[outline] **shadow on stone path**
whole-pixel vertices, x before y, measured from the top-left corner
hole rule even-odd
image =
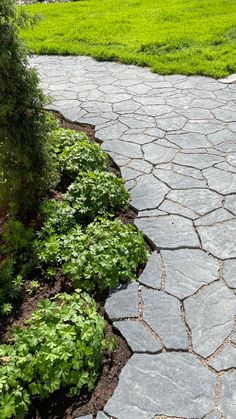
[[[142,230],[155,249],[139,281],[111,295],[106,302],[106,311],[115,326],[125,338],[134,353],[121,373],[119,384],[114,394],[97,418],[136,419],[171,418],[236,419],[236,329],[235,325],[236,303],[236,85],[204,77],[160,76],[145,69],[113,63],[99,63],[88,57],[49,57],[32,57],[31,64],[37,67],[41,77],[43,89],[55,99],[49,108],[57,110],[70,120],[95,125],[97,138],[103,141],[102,148],[108,152],[121,169],[122,174],[131,193],[131,205],[138,210],[136,226]]]

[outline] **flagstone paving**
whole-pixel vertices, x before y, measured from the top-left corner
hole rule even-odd
[[[114,327],[124,336],[134,353],[122,371],[118,386],[102,412],[98,413],[97,418],[134,419],[182,418],[236,419],[236,229],[236,88],[235,77],[219,81],[203,77],[188,77],[180,75],[160,76],[145,69],[113,63],[102,63],[86,57],[32,57],[31,64],[39,70],[43,88],[52,96],[53,102],[48,107],[59,111],[70,120],[94,125],[97,138],[102,141],[102,148],[107,151],[119,167],[131,194],[131,204],[137,211],[136,226],[142,230],[154,249],[144,270],[137,283],[122,287],[111,294],[106,303],[106,313],[114,323]]]

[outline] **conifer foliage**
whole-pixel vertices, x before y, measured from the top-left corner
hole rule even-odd
[[[34,23],[35,18],[30,19],[23,13],[17,13],[14,0],[0,0],[0,7],[0,209],[10,209],[22,220],[27,219],[32,211],[36,209],[43,192],[50,184],[49,179],[53,179],[50,167],[50,163],[47,151],[47,139],[52,126],[43,108],[46,100],[39,86],[39,80],[34,70],[29,68],[27,57],[27,52],[19,38],[19,28]]]

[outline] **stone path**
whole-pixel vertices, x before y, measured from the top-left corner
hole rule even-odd
[[[115,326],[126,339],[134,354],[122,371],[118,386],[102,412],[96,418],[136,419],[179,418],[236,419],[236,329],[235,325],[236,303],[236,84],[229,84],[203,77],[163,76],[152,74],[149,70],[115,63],[99,63],[90,58],[82,57],[32,57],[31,63],[38,68],[44,89],[53,96],[54,101],[50,108],[56,109],[71,120],[95,125],[97,138],[103,141],[102,148],[108,152],[120,168],[132,198],[131,204],[138,210],[136,224],[144,233],[155,249],[139,281],[112,294],[107,300],[106,311]]]

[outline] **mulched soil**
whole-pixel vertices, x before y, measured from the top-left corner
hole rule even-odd
[[[92,414],[96,417],[96,413],[103,408],[108,400],[112,395],[117,385],[120,372],[132,354],[124,339],[117,333],[113,329],[111,324],[107,321],[105,332],[107,339],[111,336],[115,337],[116,348],[113,353],[105,352],[95,389],[90,393],[85,391],[78,397],[72,397],[68,395],[68,389],[64,389],[56,392],[46,400],[41,401],[36,396],[33,400],[32,405],[25,419],[71,419],[85,415]],[[43,299],[50,298],[61,292],[72,292],[73,288],[71,283],[63,277],[62,273],[58,273],[54,281],[50,282],[39,279],[40,286],[33,294],[30,290],[30,281],[25,281],[21,296],[17,301],[14,307],[13,314],[7,317],[0,325],[0,338],[2,342],[7,342],[10,336],[10,329],[16,325],[25,327],[25,322],[36,308],[39,301]],[[94,129],[88,125],[83,125],[76,123],[71,123],[65,119],[57,112],[53,112],[54,116],[59,120],[61,128],[69,128],[81,132],[85,132],[92,141],[96,141]],[[131,208],[126,212],[119,211],[116,215],[124,223],[133,223],[136,213]],[[108,295],[107,293],[101,294],[95,293],[93,296],[97,303],[97,309],[100,314],[105,315],[104,308],[104,304]],[[120,172],[118,168],[110,158],[109,169],[120,177]],[[137,273],[139,275],[143,269],[142,266]],[[31,280],[36,278],[31,276]]]

